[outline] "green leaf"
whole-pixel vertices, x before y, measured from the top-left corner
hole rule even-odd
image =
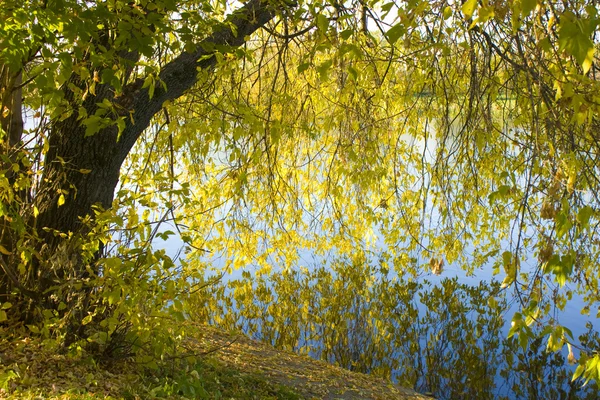
[[[298,73],[302,73],[307,70],[310,66],[310,63],[306,62],[301,64],[297,67],[297,69]]]
[[[494,6],[486,6],[484,7],[480,7],[478,11],[478,15],[477,22],[480,23],[486,22],[493,18],[495,15],[495,11]]]
[[[568,214],[569,214],[568,210],[562,210],[561,212],[557,213],[555,217],[556,229],[558,238],[561,238],[567,235],[573,226],[573,224],[570,219]]]
[[[537,4],[537,0],[521,0],[521,16],[526,17],[536,8]]]
[[[121,297],[121,288],[119,287],[115,288],[115,289],[108,293],[107,298],[109,304],[112,305],[118,303]]]
[[[329,20],[326,16],[322,14],[318,14],[316,17],[316,24],[319,30],[324,31],[322,32],[327,32],[327,31],[329,27]]]
[[[591,37],[596,28],[597,22],[584,18],[578,18],[571,12],[565,12],[561,18],[560,27],[558,31],[558,40],[560,49],[566,51],[573,56],[582,67],[584,73],[588,72],[592,65],[595,49]]]
[[[85,137],[91,136],[97,133],[106,126],[105,120],[102,116],[98,115],[91,115],[82,122],[86,126]]]
[[[13,370],[9,369],[8,371],[0,373],[0,387],[1,389],[8,390],[10,381],[15,379],[18,378],[18,374],[13,371]]]
[[[101,83],[106,84],[111,84],[112,80],[115,76],[114,71],[112,68],[107,68],[103,70],[101,76]]]
[[[6,321],[8,319],[6,311],[2,310],[0,310],[0,322]]]
[[[12,307],[12,303],[8,302],[6,302],[2,304],[1,309],[4,310],[8,309]]]
[[[587,227],[589,223],[590,217],[592,216],[593,212],[593,208],[589,206],[586,205],[579,210],[577,216],[577,220],[581,226],[583,228]]]
[[[86,325],[90,323],[91,322],[93,318],[93,314],[88,314],[87,316],[83,318],[82,323],[82,325]]]
[[[388,30],[385,35],[390,43],[393,44],[399,40],[406,32],[406,28],[405,27],[402,23],[398,23]]]
[[[153,97],[156,86],[153,84],[149,86],[148,91],[149,98],[152,99]]]
[[[354,31],[355,30],[349,29],[343,30],[345,31],[340,32],[340,36],[343,40],[347,40],[353,35]]]
[[[382,5],[381,8],[382,11],[387,13],[388,12],[395,6],[395,3],[393,2],[389,2],[387,3]]]
[[[322,63],[316,68],[318,73],[321,80],[322,81],[326,81],[328,78],[329,71],[333,63],[332,60],[327,60]]]
[[[152,99],[154,92],[156,84],[155,85],[155,80],[154,76],[151,74],[146,77],[142,86],[142,88],[148,88],[148,94],[150,99]]]
[[[444,8],[443,12],[443,16],[444,20],[445,20],[449,19],[452,15],[452,7],[450,6],[448,6]]]
[[[355,81],[356,80],[358,79],[358,72],[355,68],[350,65],[347,68],[348,71]]]

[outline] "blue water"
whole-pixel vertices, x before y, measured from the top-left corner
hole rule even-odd
[[[581,297],[573,295],[572,299],[568,302],[564,310],[555,315],[559,323],[571,329],[576,343],[578,337],[587,331],[586,324],[591,324],[595,330],[600,329],[600,320],[595,317],[595,311],[589,316],[580,313],[584,303]],[[460,283],[476,286],[483,282],[489,282],[493,279],[502,279],[502,275],[494,277],[492,273],[492,267],[475,270],[472,274],[468,274],[462,269],[451,265],[446,267],[440,275],[436,275],[429,273],[422,277],[428,280],[431,286],[439,285],[446,278],[457,278]],[[164,249],[170,257],[181,256],[182,242],[176,237],[171,237],[168,241],[156,240],[153,244],[154,249]],[[520,306],[515,298],[511,298],[509,289],[508,295],[509,306],[504,312],[504,321],[503,336],[508,335],[513,314],[519,310]],[[506,385],[502,377],[497,374],[495,382],[498,388],[497,394],[509,399],[517,398]],[[239,270],[224,278],[224,281],[242,279],[242,271]],[[566,345],[562,351],[563,357],[567,358],[568,351]],[[257,331],[253,332],[255,337],[260,339],[260,326]],[[421,314],[425,312],[422,305],[417,302]],[[574,357],[579,358],[578,350],[574,348]],[[576,366],[566,366],[573,373]],[[299,343],[300,347],[304,345],[311,344],[316,347],[314,343]],[[312,357],[319,358],[320,354],[314,353]],[[313,259],[307,255],[306,259]]]

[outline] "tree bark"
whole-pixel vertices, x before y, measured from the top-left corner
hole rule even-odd
[[[16,175],[12,164],[18,164],[18,146],[20,145],[23,132],[22,101],[22,71],[16,71],[7,65],[0,65],[0,128],[5,133],[0,141],[2,158],[0,162],[0,167],[4,172],[7,187],[3,188],[4,197],[12,198],[12,202],[21,205],[24,201],[18,198],[23,194],[12,190]],[[0,261],[0,303],[6,300],[10,293],[11,288],[17,283],[16,274],[2,257]],[[8,253],[12,251],[12,247],[15,236],[11,228],[11,220],[4,215],[0,219],[0,243]]]

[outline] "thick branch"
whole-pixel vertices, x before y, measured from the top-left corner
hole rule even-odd
[[[161,84],[155,87],[154,96],[150,98],[148,88],[142,89],[143,79],[137,80],[125,88],[125,95],[115,99],[116,105],[132,112],[133,121],[126,117],[125,127],[119,139],[116,125],[109,126],[96,134],[88,137],[77,113],[63,121],[56,122],[49,140],[51,148],[46,155],[42,184],[36,194],[36,203],[39,213],[36,223],[38,228],[49,228],[40,231],[46,244],[53,243],[47,247],[53,250],[61,239],[53,235],[51,231],[76,232],[80,227],[80,218],[91,212],[92,205],[99,204],[106,209],[111,206],[122,164],[137,139],[149,125],[153,116],[162,109],[164,102],[180,97],[198,81],[198,69],[210,70],[216,65],[215,48],[222,46],[238,47],[242,45],[249,36],[275,16],[276,11],[271,0],[249,0],[246,4],[227,18],[225,22],[208,37],[200,42],[193,53],[184,52],[166,65],[159,74],[160,80],[166,84],[166,90]],[[88,115],[92,115],[98,107],[97,103],[105,97],[113,101],[111,86],[101,85],[96,88],[96,96],[90,96],[83,103]],[[60,207],[58,201],[61,194],[66,197],[66,202]],[[81,174],[81,169],[90,170],[89,174]],[[63,162],[68,163],[69,168],[64,168]]]
[[[196,83],[199,68],[205,70],[213,68],[216,63],[216,57],[206,57],[212,55],[216,52],[215,47],[223,46],[238,47],[245,43],[247,37],[263,26],[275,16],[276,10],[272,2],[265,0],[250,0],[241,8],[230,15],[218,30],[198,44],[194,53],[184,52],[166,65],[159,74],[160,80],[166,84],[166,90],[159,86],[155,90],[153,99],[149,98],[148,89],[137,89],[134,95],[133,114],[134,124],[129,121],[123,134],[118,156],[119,165],[124,160],[134,143],[148,125],[152,117],[161,110],[163,103],[168,100],[176,99],[182,95]],[[141,87],[141,79],[131,85],[137,88]]]

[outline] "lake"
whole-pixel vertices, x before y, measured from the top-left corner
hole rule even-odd
[[[210,287],[197,301],[197,314],[192,316],[225,329],[240,329],[253,338],[267,342],[280,349],[292,350],[353,370],[390,378],[395,382],[441,399],[500,398],[510,399],[551,398],[598,398],[598,388],[594,381],[583,388],[580,380],[570,382],[575,366],[569,364],[567,345],[558,353],[545,352],[547,338],[520,343],[517,336],[507,340],[513,314],[519,309],[514,292],[501,289],[490,268],[477,270],[472,275],[450,264],[438,275],[425,271],[417,278],[400,277],[393,271],[385,270],[373,260],[358,264],[353,260],[335,259],[319,264],[308,254],[304,257],[309,267],[296,270],[276,271],[269,275],[255,274],[252,267],[235,271]],[[600,344],[596,331],[599,321],[593,316],[584,316],[579,312],[584,303],[576,295],[556,317],[572,330],[575,339],[586,334],[584,341]],[[172,256],[181,245],[176,239],[161,244]],[[579,351],[573,348],[574,357],[579,358]]]

